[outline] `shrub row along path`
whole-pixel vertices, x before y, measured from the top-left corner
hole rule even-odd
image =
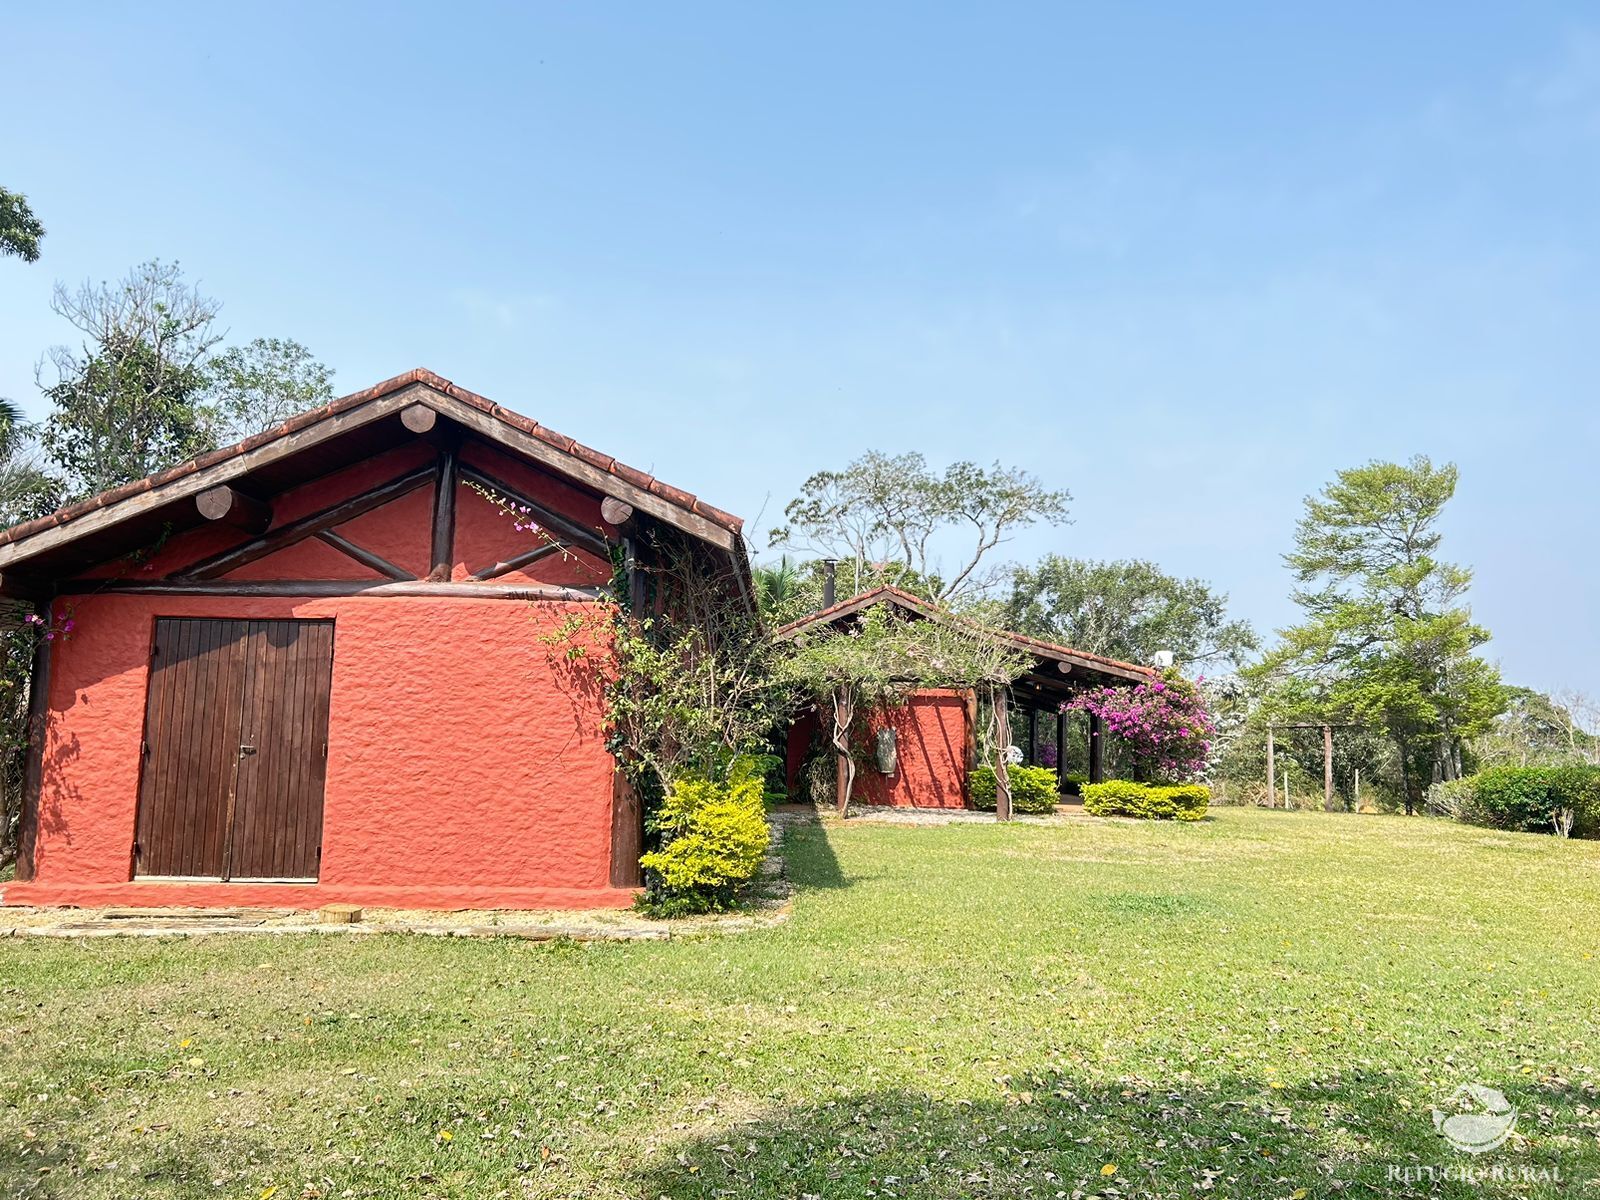
[[[5,939],[0,947],[0,1194],[87,1197],[586,1197],[1147,1196],[1580,1195],[1600,1173],[1600,845],[1399,818],[1221,809],[1197,825],[1085,820],[909,826],[835,820],[792,829],[786,848],[794,905],[788,922],[735,937],[636,942],[386,937]],[[1464,1082],[1498,1087],[1520,1109],[1516,1137],[1493,1154],[1468,1160],[1436,1135],[1430,1110]],[[1496,1165],[1534,1171],[1534,1183],[1395,1185],[1389,1170]]]

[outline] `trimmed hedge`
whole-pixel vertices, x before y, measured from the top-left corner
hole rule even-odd
[[[1600,767],[1573,765],[1552,767],[1494,767],[1451,785],[1435,785],[1435,790],[1451,803],[1437,806],[1454,810],[1452,815],[1464,822],[1510,831],[1557,832],[1561,817],[1570,819],[1572,837],[1600,837]]]
[[[1096,784],[1086,784],[1081,788],[1086,813],[1098,816],[1123,816],[1143,819],[1196,821],[1206,816],[1211,796],[1210,789],[1201,784],[1163,785],[1150,785],[1124,780],[1112,780]]]
[[[1054,812],[1058,798],[1056,773],[1053,768],[1013,765],[1008,768],[1014,813],[1037,814]],[[993,768],[986,765],[974,769],[968,776],[969,796],[974,807],[980,810],[993,811],[997,808],[997,779]]]

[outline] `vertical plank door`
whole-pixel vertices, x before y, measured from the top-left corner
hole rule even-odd
[[[136,875],[219,879],[224,873],[228,830],[225,815],[233,787],[238,750],[248,622],[228,620],[160,618],[156,621],[148,688],[143,767],[136,831],[134,868]]]
[[[236,880],[314,880],[318,877],[321,838],[333,648],[332,621],[260,620],[249,623],[236,790],[231,815],[227,877]]]
[[[137,876],[199,879],[316,880],[319,869],[333,646],[332,621],[158,618],[148,687],[143,770],[136,827],[134,872]]]

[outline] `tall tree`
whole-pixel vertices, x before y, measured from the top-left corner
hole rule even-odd
[[[0,187],[0,255],[13,255],[27,262],[36,262],[40,256],[39,244],[46,232],[42,224],[33,213],[25,196]]]
[[[1378,461],[1342,472],[1317,496],[1308,498],[1296,532],[1295,550],[1285,558],[1300,586],[1292,595],[1305,614],[1305,622],[1282,632],[1282,644],[1263,662],[1261,670],[1278,681],[1280,703],[1296,714],[1374,724],[1384,729],[1398,750],[1407,812],[1415,811],[1430,780],[1458,778],[1462,772],[1462,741],[1483,732],[1506,704],[1497,670],[1474,653],[1490,639],[1488,631],[1473,621],[1463,599],[1472,578],[1469,570],[1436,557],[1441,540],[1438,521],[1457,484],[1457,469],[1419,456],[1406,465]]]
[[[40,371],[40,387],[53,407],[40,438],[46,455],[64,477],[73,496],[91,494],[158,471],[222,444],[238,440],[331,399],[331,373],[303,345],[287,339],[257,339],[243,346],[219,351],[222,335],[214,328],[220,305],[185,280],[177,264],[150,262],[136,267],[118,284],[85,284],[73,290],[57,284],[52,307],[82,335],[79,347],[55,347],[48,356],[53,378]]]
[[[45,422],[42,440],[47,457],[62,471],[74,495],[92,494],[176,464],[208,448],[206,416],[202,406],[207,386],[206,358],[222,338],[212,327],[220,306],[184,281],[177,264],[153,262],[136,267],[119,284],[84,284],[75,290],[58,283],[51,306],[83,336],[79,348],[56,346],[49,354],[55,381],[39,383],[54,410]]]
[[[922,454],[887,455],[873,450],[840,470],[817,472],[802,485],[801,495],[785,506],[785,525],[772,531],[771,540],[842,560],[847,583],[858,591],[888,564],[901,564],[929,585],[933,599],[950,600],[981,592],[994,582],[994,570],[984,567],[985,558],[1019,530],[1038,523],[1065,524],[1070,496],[1065,490],[1052,490],[1024,471],[995,464],[987,468],[966,461],[954,463],[941,474],[930,469]],[[968,546],[945,572],[934,558],[935,548],[963,536]]]
[[[1146,561],[1102,562],[1048,555],[1031,568],[1016,568],[1000,619],[1007,628],[1091,652],[1138,663],[1151,663],[1157,651],[1172,650],[1178,666],[1189,669],[1225,664],[1238,669],[1260,643],[1247,622],[1228,618],[1226,596],[1199,579],[1175,577]]]

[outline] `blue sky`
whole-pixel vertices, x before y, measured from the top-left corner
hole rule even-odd
[[[835,4],[16,6],[7,11],[0,184],[26,192],[49,230],[40,264],[0,260],[0,391],[37,410],[33,363],[68,331],[47,309],[53,279],[113,278],[148,257],[175,259],[220,300],[233,337],[294,336],[335,368],[343,391],[422,365],[748,517],[759,542],[805,475],[871,448],[1016,463],[1075,494],[1073,526],[1020,536],[1008,552],[1144,558],[1214,581],[1262,629],[1293,618],[1282,563],[1303,498],[1345,465],[1424,452],[1462,467],[1445,547],[1478,573],[1471,599],[1510,681],[1600,688],[1595,386],[1600,373],[1600,18],[1583,5],[1144,6]]]

